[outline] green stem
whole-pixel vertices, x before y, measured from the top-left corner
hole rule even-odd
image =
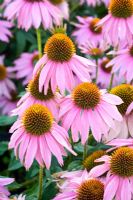
[[[84,146],[83,159],[84,161],[87,156],[87,146],[88,142],[86,142]]]
[[[114,74],[114,72],[111,76],[109,87],[109,92],[111,89],[113,84]]]
[[[43,57],[42,56],[42,44],[41,35],[41,31],[39,27],[37,30],[36,28],[37,41],[39,54],[39,58]]]
[[[42,198],[43,192],[43,167],[40,167],[39,174],[39,191],[38,200],[42,200],[43,196]]]
[[[96,59],[96,76],[95,83],[97,83],[98,73],[98,59]]]

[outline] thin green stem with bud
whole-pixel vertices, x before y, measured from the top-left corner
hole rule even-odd
[[[114,72],[111,76],[109,87],[109,92],[111,89],[113,84],[114,74]]]
[[[39,54],[39,58],[43,57],[42,56],[42,45],[41,32],[40,28],[39,27],[36,31],[37,38],[38,50]]]

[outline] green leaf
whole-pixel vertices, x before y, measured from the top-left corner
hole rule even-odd
[[[82,162],[81,160],[76,160],[72,162],[68,165],[68,170],[71,171],[83,169]]]
[[[8,142],[0,142],[0,156],[2,156],[8,149]]]
[[[0,116],[0,126],[4,126],[11,125],[17,120],[17,116],[10,117],[8,116]]]
[[[25,32],[24,32],[21,30],[19,30],[16,34],[16,39],[17,45],[16,43],[17,51],[17,55],[21,54],[24,50],[26,46],[26,43]]]
[[[15,157],[13,152],[12,152],[10,161],[8,169],[9,171],[13,171],[18,169],[22,167],[22,165],[19,160],[15,159],[17,158]]]

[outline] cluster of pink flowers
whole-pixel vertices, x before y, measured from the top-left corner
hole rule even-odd
[[[29,171],[35,160],[41,168],[51,169],[53,155],[61,167],[64,165],[64,158],[71,154],[75,160],[78,153],[75,144],[79,144],[84,147],[83,158],[83,169],[70,172],[62,172],[60,179],[64,180],[63,184],[58,184],[60,191],[53,200],[84,200],[88,199],[93,200],[133,200],[133,82],[133,4],[132,0],[97,0],[80,0],[79,4],[87,3],[88,6],[95,7],[104,3],[108,9],[108,14],[101,19],[93,16],[76,17],[77,22],[73,23],[74,29],[70,37],[68,36],[67,31],[62,24],[64,19],[69,21],[69,6],[67,1],[63,0],[59,1],[49,0],[8,0],[1,5],[4,10],[3,16],[7,18],[0,20],[0,40],[7,42],[12,35],[10,31],[14,22],[17,23],[17,27],[28,31],[32,28],[37,30],[38,48],[32,52],[24,52],[13,62],[13,66],[5,67],[4,56],[0,56],[0,112],[5,115],[10,113],[13,116],[17,116],[17,120],[8,131],[12,134],[9,143],[9,149],[13,149],[15,155],[26,169]],[[87,153],[91,136],[96,143],[103,143],[107,150],[103,153],[99,152],[95,155]],[[8,179],[0,178],[0,199],[4,200],[8,200],[10,195],[4,186],[13,182],[13,179]],[[46,40],[43,53],[41,49],[42,45],[40,35],[40,27],[44,29],[52,30],[51,36]],[[26,87],[25,93],[18,102],[17,89],[13,80],[22,80],[22,86]],[[15,200],[24,200],[25,196],[21,195],[13,198]],[[82,55],[78,55],[76,48],[76,44]]]

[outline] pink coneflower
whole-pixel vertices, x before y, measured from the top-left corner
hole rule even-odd
[[[14,178],[8,178],[0,177],[0,199],[3,200],[8,200],[8,196],[10,195],[9,191],[5,188],[5,186],[11,184],[13,181],[14,183]]]
[[[120,0],[122,1],[116,0],[112,0],[110,1],[109,10],[109,14],[102,19],[101,20],[98,24],[98,26],[102,26],[104,36],[106,37],[110,44],[117,45],[122,41],[126,40],[125,41],[130,43],[132,42],[133,28],[132,30],[133,22],[133,4],[132,0]]]
[[[4,42],[9,42],[9,38],[13,35],[12,34],[10,30],[10,27],[11,29],[13,25],[12,24],[12,23],[5,20],[0,20],[0,40]]]
[[[112,71],[114,73],[120,72],[119,73],[119,74],[121,77],[125,77],[125,81],[126,79],[127,83],[130,83],[133,79],[133,72],[132,68],[133,58],[133,46],[130,47],[122,50],[120,50],[114,54],[117,56],[108,63],[107,68],[110,64],[111,65],[113,66]]]
[[[73,33],[72,35],[75,37],[76,41],[79,45],[83,44],[90,40],[92,43],[96,43],[96,44],[100,42],[101,41],[103,37],[102,32],[102,28],[100,27],[101,28],[96,28],[96,26],[100,19],[91,17],[82,17],[78,16],[77,18],[79,23],[75,23],[74,26],[75,24],[76,29]]]
[[[105,156],[95,161],[100,162],[104,162],[104,164],[102,164],[93,168],[90,172],[89,175],[96,178],[106,173],[107,173],[106,178],[104,196],[104,200],[114,199],[127,200],[132,200],[133,190],[132,191],[133,179],[133,149],[128,147],[121,147],[112,153],[111,156]]]
[[[14,65],[16,65],[11,69],[14,71],[16,71],[16,77],[17,79],[21,79],[22,77],[23,81],[23,85],[27,85],[30,80],[31,80],[34,67],[34,66],[38,60],[39,59],[38,54],[38,53],[39,52],[35,51],[32,53],[22,53],[20,57],[20,59],[19,57],[16,61],[15,59]]]
[[[50,86],[46,95],[44,95],[44,92],[39,92],[39,75],[36,76],[36,77],[29,82],[26,94],[21,98],[17,105],[18,106],[12,113],[12,115],[22,115],[25,109],[26,109],[32,105],[38,103],[45,106],[52,112],[55,119],[58,120],[59,110],[59,94],[57,93],[53,94],[51,89]]]
[[[88,174],[85,170],[84,173],[80,176],[82,177],[73,178],[68,184],[53,200],[78,200],[87,200],[85,199],[94,200],[103,200],[104,190],[104,185],[100,180],[93,178],[89,178]]]
[[[12,81],[11,78],[15,78],[15,76],[12,72],[12,68],[10,67],[5,67],[4,64],[4,56],[0,56],[0,97],[3,96],[8,97],[6,98],[11,98],[10,92],[13,91],[17,90],[16,89],[15,85]]]
[[[22,117],[16,121],[12,127],[11,126],[10,132],[13,133],[13,134],[9,143],[9,149],[14,148],[15,154],[17,156],[27,169],[29,169],[33,162],[35,158],[41,166],[47,165],[46,166],[47,170],[48,169],[50,168],[52,155],[54,155],[57,159],[60,165],[63,165],[63,160],[62,156],[66,156],[66,151],[65,153],[64,147],[73,154],[75,155],[75,154],[71,148],[71,147],[68,140],[68,134],[66,130],[58,125],[53,119],[52,113],[44,106],[40,104],[34,104],[24,111],[24,113]]]
[[[0,109],[2,114],[5,115],[10,115],[12,110],[15,109],[17,104],[18,100],[17,96],[16,91],[13,91],[10,93],[11,97],[10,99],[9,99],[5,97],[4,96],[0,97]]]
[[[118,97],[114,95],[106,93],[106,90],[99,90],[97,86],[95,84],[85,82],[87,83],[82,83],[77,86],[73,91],[71,95],[64,98],[61,103],[59,116],[62,120],[63,125],[67,131],[70,127],[71,128],[72,136],[74,142],[77,142],[79,138],[79,132],[81,136],[81,140],[82,144],[86,144],[85,143],[88,138],[90,128],[95,139],[96,139],[99,143],[103,135],[107,135],[109,128],[114,127],[114,123],[113,119],[120,121],[122,121],[122,117],[118,111],[116,105],[120,105],[123,101]]]
[[[44,93],[46,94],[48,89],[49,83],[51,86],[51,88],[53,92],[54,93],[58,87],[61,93],[64,94],[65,90],[71,91],[75,85],[75,81],[74,77],[79,77],[77,78],[81,81],[90,81],[90,74],[91,68],[96,65],[91,61],[75,54],[75,47],[71,39],[65,34],[59,33],[57,33],[50,37],[46,43],[44,50],[45,53],[43,57],[39,60],[35,67],[34,74],[35,75],[38,71],[38,70],[42,69],[40,74],[39,83],[39,91],[42,92],[44,87]]]
[[[32,26],[36,29],[38,29],[42,23],[45,29],[49,29],[53,27],[53,23],[57,25],[60,25],[63,17],[61,12],[59,8],[55,5],[50,2],[51,1],[45,0],[14,0],[14,1],[10,3],[7,7],[5,11],[5,15],[9,20],[13,19],[17,19],[19,28],[24,28],[27,32]]]
[[[122,115],[123,116],[123,120],[122,122],[114,121],[115,125],[116,128],[112,130],[113,129],[111,129],[107,138],[108,142],[109,141],[114,138],[128,138],[130,134],[133,138],[133,111],[132,113],[133,107],[133,86],[127,84],[123,84],[115,87],[111,90],[111,94],[113,94],[119,96],[123,101],[123,103],[122,104],[117,106],[119,111]]]

